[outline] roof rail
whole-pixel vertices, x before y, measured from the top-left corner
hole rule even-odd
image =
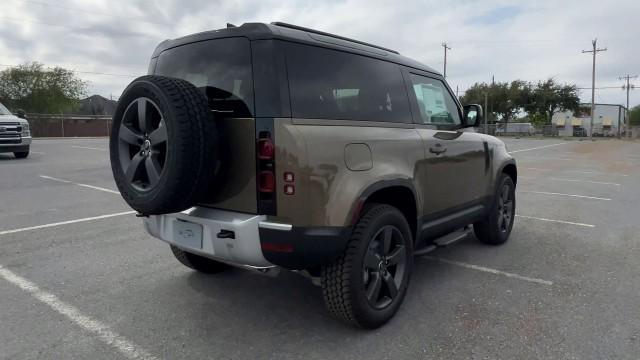
[[[367,46],[379,49],[397,54],[400,52],[393,50],[361,41],[348,38],[333,34],[321,31],[303,27],[282,22],[273,22],[270,24],[274,25],[287,28],[313,33],[325,36],[347,41]]]

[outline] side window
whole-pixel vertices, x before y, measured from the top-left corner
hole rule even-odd
[[[290,87],[292,116],[300,118],[337,119],[350,120],[379,121],[407,123],[411,122],[408,97],[404,86],[400,67],[395,64],[363,56],[322,48],[297,44],[288,44],[287,53],[287,64]]]
[[[433,79],[415,74],[411,74],[411,79],[412,85],[416,98],[422,124],[443,125],[461,125],[461,120],[457,105],[444,85],[440,80]]]

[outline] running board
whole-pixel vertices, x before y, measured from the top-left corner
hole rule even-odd
[[[466,238],[472,232],[472,228],[470,225],[465,227],[445,235],[434,240],[431,244],[424,247],[414,252],[414,255],[423,255],[432,251],[440,247],[444,247],[461,240]]]

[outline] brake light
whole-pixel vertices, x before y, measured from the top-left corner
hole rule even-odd
[[[265,193],[273,193],[275,190],[275,177],[272,171],[261,171],[258,176],[258,181],[259,191]]]
[[[258,139],[258,158],[262,160],[271,160],[274,158],[275,148],[273,143],[270,138],[266,138],[262,139]]]

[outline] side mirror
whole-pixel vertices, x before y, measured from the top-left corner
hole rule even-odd
[[[471,104],[463,106],[464,120],[463,118],[464,123],[464,127],[478,127],[482,123],[483,119],[483,110],[481,105],[475,104]]]
[[[16,116],[22,119],[25,119],[26,121],[26,112],[24,110],[20,109],[19,108],[16,112]]]

